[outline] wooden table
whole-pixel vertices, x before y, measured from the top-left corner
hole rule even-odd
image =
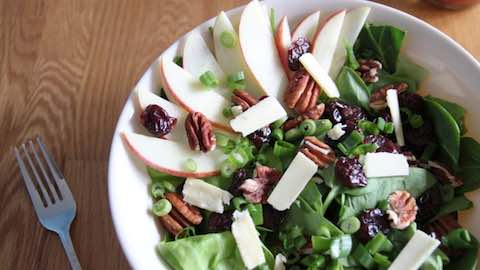
[[[221,9],[228,9],[248,2],[244,0],[193,1],[185,0],[101,1],[87,0],[0,0],[0,7],[0,265],[0,269],[68,269],[67,259],[56,235],[43,229],[38,222],[11,153],[11,147],[37,135],[43,137],[63,170],[76,199],[78,211],[71,233],[80,260],[84,269],[129,269],[128,264],[120,248],[112,225],[107,196],[107,163],[110,144],[117,118],[133,86],[150,63],[172,42],[179,36],[206,19],[216,15]],[[418,1],[383,1],[429,22],[455,39],[474,55],[480,59],[480,36],[478,32],[478,18],[480,14],[480,6],[467,10],[454,12],[439,10]]]

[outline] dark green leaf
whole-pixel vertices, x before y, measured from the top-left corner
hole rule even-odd
[[[448,264],[446,265],[445,270],[475,270],[477,267],[477,262],[478,258],[477,257],[478,249],[470,249],[466,251],[464,255],[452,261]]]
[[[233,179],[230,177],[225,177],[220,175],[218,176],[213,176],[205,178],[203,179],[208,183],[218,187],[222,189],[228,189],[232,183]]]
[[[462,135],[466,132],[466,128],[464,124],[465,110],[463,107],[455,103],[441,99],[436,97],[429,96],[427,97],[435,101],[440,104],[443,108],[447,110],[455,120],[460,128],[461,134]]]
[[[463,196],[458,196],[441,206],[438,211],[434,218],[431,219],[431,221],[448,214],[468,209],[473,207],[473,203],[464,196],[462,195]]]
[[[147,172],[149,175],[152,181],[152,183],[159,182],[159,183],[163,182],[167,182],[171,184],[176,188],[181,185],[184,181],[186,179],[179,177],[177,177],[161,172],[149,167],[147,167]]]
[[[362,80],[359,76],[354,70],[346,66],[342,68],[342,69],[336,80],[336,84],[338,88],[340,93],[340,97],[342,100],[352,104],[358,105],[366,109],[366,110],[370,110],[369,105],[369,89]]]
[[[446,160],[451,168],[457,169],[460,149],[460,130],[458,124],[452,116],[444,107],[434,100],[430,98],[426,97],[425,99],[428,113],[433,123],[435,132],[437,138],[439,143],[440,153],[442,157]]]
[[[459,173],[459,177],[464,181],[464,185],[456,189],[456,193],[460,194],[474,190],[480,188],[480,144],[472,138],[468,137],[464,137],[461,139],[460,146]]]
[[[355,56],[353,48],[351,45],[347,44],[346,47],[346,60],[345,65],[353,70],[354,70],[358,69],[360,65],[359,64]]]
[[[414,63],[407,57],[401,54],[398,59],[395,73],[393,75],[399,78],[404,78],[408,80],[406,81],[409,85],[408,90],[414,92],[420,87],[420,84],[425,78],[428,74],[428,71],[424,68]]]
[[[318,171],[318,173],[322,178],[327,186],[331,188],[338,186],[342,187],[341,188],[341,192],[339,193],[344,193],[353,196],[359,196],[367,194],[376,190],[377,189],[378,181],[374,180],[369,182],[367,186],[362,188],[351,188],[343,186],[342,183],[341,183],[336,180],[335,173],[335,166],[329,166],[328,168],[322,169]]]

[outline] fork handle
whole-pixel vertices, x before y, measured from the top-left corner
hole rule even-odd
[[[69,231],[69,227],[57,233],[59,236],[68,258],[72,270],[80,270],[82,269],[80,264],[73,246]]]

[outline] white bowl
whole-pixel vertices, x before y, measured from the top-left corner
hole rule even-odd
[[[410,15],[386,6],[371,2],[352,0],[318,1],[301,0],[289,1],[280,1],[266,0],[267,6],[275,8],[277,16],[288,15],[290,22],[294,23],[302,17],[312,11],[317,10],[328,12],[341,8],[350,8],[360,6],[372,6],[369,22],[391,24],[408,31],[404,52],[416,62],[429,70],[431,74],[423,85],[423,91],[431,92],[436,96],[448,99],[463,105],[468,111],[467,119],[468,135],[480,139],[479,118],[475,124],[473,117],[480,114],[480,96],[477,89],[480,85],[480,64],[464,49],[453,40],[430,25]],[[156,252],[155,247],[159,242],[163,233],[149,212],[152,202],[147,189],[149,178],[145,170],[145,166],[129,154],[119,136],[120,131],[140,130],[134,112],[135,103],[130,96],[119,118],[111,146],[109,166],[109,197],[114,225],[121,245],[131,266],[135,269],[169,269]],[[480,223],[479,207],[461,215],[461,223],[480,238],[480,227],[474,225]],[[154,90],[159,88],[155,62],[142,77],[138,83]],[[209,41],[208,29],[214,22],[214,18],[205,22],[197,27],[204,33],[204,37]],[[171,56],[175,54],[180,46],[178,40],[163,53]],[[233,17],[232,21],[238,21],[238,16],[243,8],[239,7],[228,12]],[[476,204],[480,206],[480,192],[469,196]]]

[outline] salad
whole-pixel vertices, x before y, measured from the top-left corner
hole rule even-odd
[[[123,132],[121,136],[132,154],[144,162],[151,179],[149,190],[152,200],[152,214],[166,233],[157,248],[159,256],[173,269],[447,269],[476,269],[479,242],[470,232],[459,225],[457,212],[474,207],[464,194],[480,187],[480,146],[475,139],[465,136],[467,129],[464,123],[465,110],[461,105],[429,95],[417,94],[428,72],[401,53],[402,45],[408,40],[406,31],[391,25],[376,24],[368,21],[369,6],[333,12],[315,11],[299,22],[291,32],[286,15],[277,23],[275,11],[254,0],[243,9],[238,27],[222,11],[209,29],[213,44],[213,52],[199,31],[193,31],[186,36],[183,49],[175,58],[163,56],[158,65],[162,88],[157,95],[149,89],[137,89],[138,120],[143,126],[142,133]]]

